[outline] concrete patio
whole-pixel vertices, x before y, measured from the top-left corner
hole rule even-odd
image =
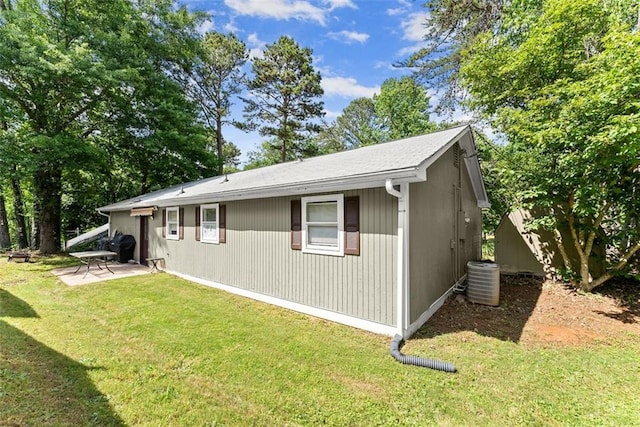
[[[61,268],[52,270],[52,273],[60,279],[64,283],[70,286],[76,286],[89,284],[104,281],[133,276],[147,274],[151,273],[151,268],[143,265],[138,264],[110,262],[107,266],[114,272],[112,273],[102,266],[102,270],[95,264],[91,264],[88,273],[86,265],[82,265],[78,271],[76,266]]]

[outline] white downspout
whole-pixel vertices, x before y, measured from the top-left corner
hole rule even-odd
[[[399,184],[400,190],[395,189],[392,179],[387,179],[385,183],[385,188],[388,194],[392,195],[398,199],[398,219],[397,242],[397,299],[396,303],[397,319],[396,323],[399,335],[404,338],[408,327],[408,289],[409,277],[408,272],[409,266],[408,257],[409,253],[408,249],[409,223],[409,184],[405,183]]]

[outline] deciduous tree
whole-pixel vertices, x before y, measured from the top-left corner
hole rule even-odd
[[[406,76],[398,79],[394,78],[386,80],[382,85],[379,94],[374,95],[373,102],[377,118],[385,134],[383,138],[387,140],[394,140],[423,134],[435,129],[435,124],[429,119],[429,97],[424,87],[420,85],[411,77]]]
[[[637,7],[628,1],[623,8],[618,1],[580,0],[551,0],[544,3],[541,13],[534,15],[527,26],[488,32],[478,37],[463,59],[461,75],[470,95],[470,104],[505,134],[510,144],[518,151],[523,162],[514,168],[513,185],[520,190],[520,197],[527,205],[549,213],[537,223],[554,231],[568,271],[573,282],[582,289],[591,290],[625,270],[631,257],[640,250],[639,216],[640,210],[640,103],[640,35],[634,29]],[[591,267],[596,245],[606,247],[605,271]],[[577,263],[567,255],[569,246],[578,254]],[[514,16],[523,11],[513,11]]]
[[[196,121],[191,108],[182,109],[186,104],[173,75],[180,67],[195,38],[195,19],[185,8],[176,8],[171,0],[147,2],[84,0],[80,1],[54,0],[45,2],[26,0],[14,3],[5,0],[0,12],[0,97],[18,111],[17,138],[22,147],[23,165],[28,166],[36,198],[34,212],[35,224],[39,229],[39,249],[45,254],[57,251],[60,246],[62,215],[62,200],[65,173],[92,168],[90,160],[105,160],[104,135],[110,133],[124,138],[114,145],[133,147],[137,141],[153,142],[162,141],[156,151],[167,158],[182,159],[178,166],[187,166],[195,157],[189,150],[196,150],[196,138],[188,138],[199,133],[194,127],[175,126],[179,116],[184,125]],[[169,162],[166,175],[170,176],[177,170],[184,175],[175,162]],[[140,147],[139,153],[148,153],[146,144]],[[207,164],[206,157],[199,165]]]

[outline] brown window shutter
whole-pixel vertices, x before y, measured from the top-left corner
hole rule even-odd
[[[345,197],[344,201],[345,233],[345,248],[344,253],[351,255],[360,255],[360,240],[359,217],[359,196],[354,196],[352,197]]]
[[[165,238],[166,238],[166,210],[164,209],[161,210],[162,222],[162,237]]]
[[[195,241],[200,241],[201,236],[200,238],[201,229],[200,224],[201,226],[200,210],[200,206],[195,207]]]
[[[226,205],[219,205],[219,231],[218,229],[219,235],[219,243],[226,243]]]
[[[179,238],[180,240],[184,239],[184,208],[179,208]]]
[[[291,249],[298,250],[302,250],[302,219],[301,204],[301,200],[291,200]]]

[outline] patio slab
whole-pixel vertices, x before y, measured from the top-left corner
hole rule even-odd
[[[76,272],[77,266],[55,269],[50,271],[64,283],[70,286],[76,286],[94,283],[121,278],[145,274],[149,274],[151,270],[149,267],[139,264],[119,263],[109,263],[109,267],[113,272],[113,274],[103,267],[102,271],[93,263],[85,277],[86,267],[84,265]]]

